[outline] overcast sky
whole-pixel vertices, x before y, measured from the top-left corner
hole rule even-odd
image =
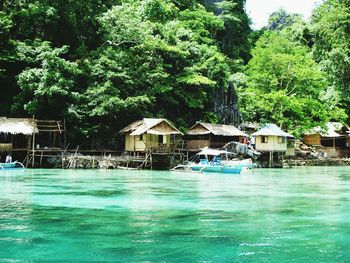
[[[318,0],[247,0],[246,8],[247,12],[251,18],[253,23],[253,28],[258,29],[266,25],[267,25],[267,21],[270,14],[275,11],[282,7],[289,13],[295,13],[302,14],[306,20],[310,17],[312,10],[316,3],[321,2]]]

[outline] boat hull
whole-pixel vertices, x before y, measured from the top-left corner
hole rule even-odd
[[[242,170],[242,166],[229,166],[211,165],[203,166],[199,165],[195,165],[190,167],[192,171],[202,172],[215,173],[219,173],[236,174],[240,174]]]
[[[17,161],[13,162],[5,163],[0,163],[0,170],[7,170],[18,169],[22,169],[24,168],[23,164]]]

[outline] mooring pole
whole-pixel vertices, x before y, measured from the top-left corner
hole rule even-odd
[[[67,141],[66,134],[66,120],[64,117],[63,123],[64,127],[63,128],[64,144],[64,147],[62,148],[66,148]]]
[[[33,115],[33,130],[32,145],[32,168],[34,168],[35,162],[35,115]]]

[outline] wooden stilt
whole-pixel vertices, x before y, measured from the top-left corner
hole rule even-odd
[[[40,169],[42,166],[43,152],[44,151],[41,151],[40,162]]]
[[[66,148],[67,147],[66,132],[66,121],[64,118],[63,123],[64,139],[63,137],[64,141],[63,144],[64,142],[63,148]]]
[[[32,168],[34,168],[35,162],[35,132],[33,132],[32,141]],[[33,115],[33,122],[35,125],[35,118]]]

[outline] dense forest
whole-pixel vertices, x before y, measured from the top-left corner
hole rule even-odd
[[[33,115],[41,119],[67,119],[71,139],[78,141],[97,136],[101,138],[114,138],[122,127],[135,120],[145,117],[166,117],[184,130],[198,120],[238,125],[243,122],[272,122],[297,135],[314,126],[323,125],[328,121],[348,122],[350,110],[350,0],[326,0],[315,7],[310,21],[305,21],[298,15],[279,10],[271,14],[268,25],[260,30],[252,30],[250,19],[245,10],[245,0],[202,1],[194,0],[0,0],[0,116],[24,117]]]

